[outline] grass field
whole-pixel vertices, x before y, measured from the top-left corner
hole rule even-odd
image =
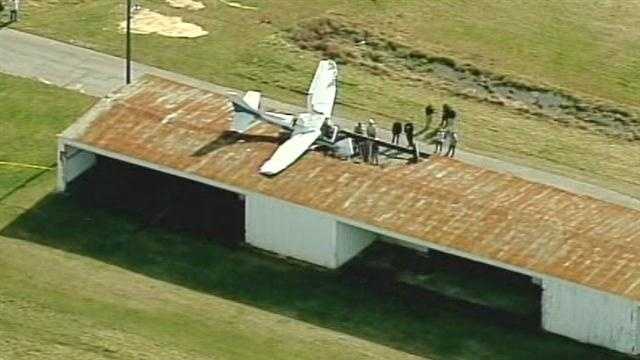
[[[282,0],[245,2],[260,9],[256,11],[232,8],[217,0],[203,0],[208,7],[198,12],[171,8],[162,1],[140,0],[141,5],[202,25],[211,35],[193,40],[170,39],[157,36],[134,36],[135,60],[236,88],[261,90],[278,99],[301,104],[319,53],[300,49],[291,39],[292,31],[305,19],[328,16],[348,21],[363,29],[409,45],[413,48],[465,63],[527,83],[545,86],[600,103],[611,103],[637,115],[640,104],[640,28],[634,26],[640,18],[640,5],[635,2],[619,0],[585,4],[578,0],[548,2],[451,0],[445,1],[335,1],[309,2]],[[447,102],[463,112],[462,142],[465,149],[566,175],[640,198],[640,159],[631,155],[639,152],[640,142],[600,134],[601,125],[590,123],[568,126],[545,116],[526,113],[515,108],[455,95],[445,87],[407,80],[405,75],[383,73],[376,75],[367,67],[350,64],[342,67],[338,115],[361,119],[372,116],[387,123],[394,119],[411,119],[421,121],[423,107],[427,101],[438,106]],[[123,38],[116,29],[124,9],[110,1],[61,1],[29,1],[24,22],[17,25],[20,29],[114,54],[122,54]],[[51,21],[72,17],[75,21]]]
[[[55,136],[73,122],[82,112],[87,110],[93,103],[93,99],[71,91],[65,91],[51,87],[46,87],[36,82],[28,81],[0,74],[0,99],[2,99],[2,111],[0,111],[0,162],[12,162],[20,164],[48,167],[55,166],[57,148]],[[17,166],[0,165],[0,199],[6,196],[13,190],[20,187],[26,180],[44,173],[42,169]]]
[[[471,310],[463,303],[393,285],[380,287],[348,274],[321,271],[292,264],[241,248],[229,248],[200,237],[147,226],[142,218],[87,205],[80,193],[69,196],[51,194],[55,183],[55,172],[51,171],[7,178],[4,174],[13,174],[9,167],[0,167],[5,192],[0,200],[0,359],[128,359],[132,358],[247,359],[408,359],[416,356],[439,359],[620,359],[624,356],[541,332],[532,326],[507,322]],[[20,149],[2,154],[5,161],[50,164],[55,147],[53,135],[91,104],[91,99],[30,81],[1,76],[0,80],[26,96],[11,98],[14,117],[0,117],[3,128],[11,129],[14,135],[0,138],[3,149]],[[52,108],[45,115],[32,105],[33,98],[50,104],[68,102],[60,108]],[[29,129],[38,129],[42,136],[24,139],[20,133]],[[18,126],[14,118],[19,118],[31,126]],[[0,102],[6,103],[10,96],[0,93]]]

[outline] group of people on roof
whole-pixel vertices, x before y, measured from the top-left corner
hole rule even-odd
[[[379,165],[379,145],[375,141],[369,139],[376,139],[378,138],[376,123],[373,119],[369,119],[366,128],[366,130],[362,122],[358,122],[355,127],[354,132],[359,135],[364,136],[368,136],[369,140],[356,140],[356,152],[361,155],[364,161],[373,165]]]
[[[402,123],[400,122],[394,122],[391,129],[392,137],[391,142],[395,145],[401,145],[401,139],[403,134],[409,147],[416,149],[415,139],[416,135],[425,134],[425,139],[435,145],[434,155],[443,155],[449,157],[454,157],[459,140],[459,136],[456,129],[460,119],[460,114],[447,104],[444,104],[442,108],[442,115],[440,123],[436,130],[429,132],[432,123],[433,117],[436,112],[432,105],[430,104],[425,107],[425,122],[424,127],[416,134],[413,122]],[[369,119],[366,126],[362,122],[358,122],[355,127],[354,132],[359,135],[364,136],[370,139],[358,140],[355,142],[356,146],[356,153],[361,156],[365,162],[375,165],[379,165],[379,143],[373,140],[378,138],[376,124],[373,119]]]
[[[435,135],[431,138],[431,142],[435,145],[434,154],[441,155],[443,151],[445,144],[448,146],[444,156],[455,157],[456,148],[459,141],[459,136],[456,130],[455,130],[460,120],[460,115],[447,104],[443,104],[441,121]],[[430,127],[435,110],[430,104],[425,107],[425,116],[426,120],[425,127],[425,132]]]
[[[400,122],[394,122],[392,126],[392,143],[398,145],[400,144],[400,139],[404,131],[407,143],[412,148],[414,144],[414,127],[413,123],[409,122],[404,124],[404,125]]]
[[[442,117],[438,128],[428,136],[428,140],[435,145],[434,154],[439,155],[443,153],[445,144],[447,145],[447,149],[444,155],[450,157],[454,157],[459,138],[458,134],[455,130],[456,125],[459,120],[459,114],[451,108],[448,104],[444,104],[442,110]],[[414,124],[410,122],[403,124],[399,121],[392,124],[392,143],[400,145],[401,134],[405,134],[407,146],[413,147],[415,134],[414,128]],[[417,134],[427,133],[431,125],[435,110],[430,104],[425,107],[425,123],[424,128]]]

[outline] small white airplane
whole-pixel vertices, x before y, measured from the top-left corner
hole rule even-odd
[[[279,146],[270,159],[261,166],[260,173],[267,175],[275,175],[287,168],[315,144],[329,147],[337,154],[348,157],[354,154],[353,142],[351,138],[338,139],[339,128],[331,122],[336,95],[338,70],[335,62],[331,60],[322,60],[319,64],[309,89],[307,99],[307,112],[296,115],[293,115],[262,111],[262,95],[255,91],[248,91],[242,99],[233,99],[236,111],[231,130],[240,133],[246,132],[257,123],[266,122],[280,127],[291,132],[289,139]]]

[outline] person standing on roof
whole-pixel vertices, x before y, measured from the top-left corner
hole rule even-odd
[[[368,125],[366,130],[366,134],[369,139],[367,141],[367,151],[369,159],[371,161],[373,157],[374,143],[373,139],[377,139],[377,130],[374,119],[369,119],[368,121]],[[377,159],[377,155],[376,153],[376,157]]]
[[[409,122],[404,125],[404,132],[407,139],[407,142],[410,147],[414,147],[414,127],[413,123]]]
[[[372,141],[371,151],[370,158],[370,163],[373,165],[379,165],[379,160],[378,156],[379,152],[379,146],[377,142]]]
[[[367,131],[367,136],[374,139],[377,138],[377,129],[375,123],[376,122],[372,119],[369,119],[366,133]]]
[[[357,150],[362,157],[365,162],[367,161],[366,147],[366,143],[363,139],[357,138],[356,137],[355,143],[356,141],[356,146]],[[362,123],[363,122],[358,122],[354,129],[354,133],[358,135],[363,136],[365,135],[364,127]]]
[[[394,122],[392,126],[392,143],[397,145],[400,141],[400,137],[402,133],[403,129],[402,123],[400,122]]]
[[[443,146],[446,139],[446,135],[447,135],[444,129],[439,129],[434,140],[435,148],[434,153],[438,155],[442,153]]]
[[[10,22],[16,22],[18,21],[19,1],[20,0],[10,0],[10,7],[9,5],[10,11]]]
[[[447,156],[453,158],[455,155],[455,153],[457,145],[459,139],[457,133],[454,131],[449,131],[448,134],[448,148],[447,152],[445,156]]]

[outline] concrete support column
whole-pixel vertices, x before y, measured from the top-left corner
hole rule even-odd
[[[253,246],[282,255],[332,269],[337,268],[355,256],[375,239],[375,234],[365,230],[341,223],[328,216],[310,209],[259,195],[248,195],[245,203],[246,229],[246,241]]]
[[[610,294],[590,289],[567,282],[558,280],[543,279],[542,284],[543,289],[542,304],[542,326],[547,331],[566,336],[582,342],[598,345],[629,354],[640,354],[640,303],[626,299]]]
[[[96,164],[96,155],[92,153],[81,150],[65,144],[60,139],[58,146],[58,155],[57,164],[58,168],[57,181],[57,191],[64,192],[68,183],[69,183]]]
[[[340,266],[354,257],[376,240],[377,234],[369,231],[336,221],[335,224],[336,228],[335,241],[335,249],[336,267]]]

